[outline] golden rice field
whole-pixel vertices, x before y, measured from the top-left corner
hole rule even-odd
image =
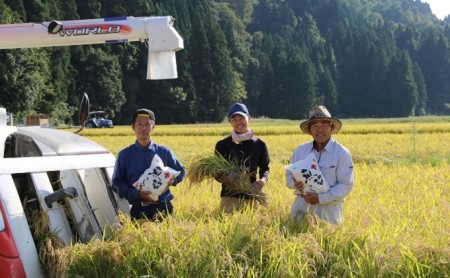
[[[426,118],[377,120],[343,120],[343,130],[334,137],[353,153],[356,182],[352,192],[344,204],[344,222],[337,227],[326,224],[310,216],[297,225],[289,221],[289,211],[294,198],[292,191],[285,186],[284,167],[296,146],[310,140],[310,136],[301,134],[296,121],[259,119],[251,123],[251,128],[267,143],[271,157],[271,175],[269,183],[264,189],[269,196],[268,206],[222,216],[217,210],[219,203],[219,183],[192,185],[183,182],[173,189],[175,214],[162,222],[133,225],[126,216],[122,216],[123,227],[114,231],[110,238],[88,244],[78,244],[62,250],[59,267],[60,275],[74,277],[450,277],[450,117],[430,117]],[[195,156],[213,152],[216,141],[229,134],[231,130],[228,123],[219,124],[177,125],[157,126],[152,137],[154,141],[170,147],[189,171],[189,161]],[[115,154],[135,140],[130,126],[109,129],[83,130],[83,135],[105,146]]]

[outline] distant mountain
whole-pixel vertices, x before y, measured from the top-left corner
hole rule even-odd
[[[239,101],[246,102],[254,116],[296,119],[306,118],[310,107],[316,104],[325,104],[333,114],[340,117],[396,117],[433,114],[450,114],[450,17],[440,21],[432,13],[428,4],[413,0],[178,0],[117,1],[113,3],[105,0],[56,0],[43,5],[41,1],[20,1],[0,0],[0,23],[39,22],[55,19],[61,20],[129,16],[172,15],[176,19],[175,26],[184,39],[185,49],[177,52],[178,80],[146,81],[147,51],[143,44],[94,45],[38,49],[0,50],[0,105],[6,107],[18,117],[31,113],[48,113],[56,123],[75,121],[77,107],[84,93],[89,94],[92,110],[105,110],[117,124],[128,124],[129,115],[138,107],[147,107],[155,111],[159,123],[180,123],[215,122],[223,120],[230,104]]]

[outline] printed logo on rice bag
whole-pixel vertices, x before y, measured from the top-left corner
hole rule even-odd
[[[310,153],[305,159],[301,160],[289,165],[285,165],[285,169],[291,172],[294,177],[296,181],[302,181],[305,185],[304,191],[320,193],[326,192],[331,188],[323,177],[316,159],[313,153]]]
[[[160,157],[156,153],[149,168],[145,170],[143,174],[140,177],[135,183],[136,187],[141,190],[151,192],[150,196],[154,201],[158,200],[159,195],[161,195],[168,183],[172,178],[176,178],[180,173],[180,171],[177,171],[169,167],[165,167]]]

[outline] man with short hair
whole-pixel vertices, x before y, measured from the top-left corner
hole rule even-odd
[[[222,183],[221,198],[220,208],[223,212],[228,213],[244,208],[249,205],[256,205],[257,201],[263,203],[265,202],[265,197],[262,189],[268,181],[269,175],[269,164],[270,160],[268,150],[264,141],[254,135],[253,131],[249,127],[251,117],[246,106],[241,103],[235,103],[230,108],[227,116],[232,128],[232,134],[217,142],[215,148],[215,152],[221,155],[226,159],[238,163],[239,167],[247,169],[250,175],[251,192],[245,193],[233,191],[230,185],[236,178],[234,173],[226,173],[220,177],[217,177],[217,181]]]
[[[112,187],[119,197],[127,199],[132,206],[130,212],[132,219],[139,219],[146,218],[150,220],[158,219],[158,215],[173,214],[173,207],[171,201],[174,198],[168,187],[174,186],[181,182],[185,174],[185,168],[177,159],[173,152],[168,147],[157,144],[151,138],[151,134],[155,127],[155,115],[151,110],[145,109],[139,109],[132,115],[131,127],[136,136],[135,143],[123,149],[119,152],[117,157],[113,176]],[[150,192],[141,190],[135,186],[136,183],[147,168],[149,168],[155,155],[159,156],[165,166],[181,172],[175,179],[169,181],[165,190],[159,197],[158,200],[153,200],[150,196]]]
[[[299,145],[292,155],[290,163],[292,164],[307,157],[310,153],[314,154],[323,177],[331,187],[329,191],[322,193],[309,192],[305,191],[305,184],[301,181],[296,181],[290,171],[286,170],[286,181],[289,188],[296,189],[295,193],[297,196],[292,206],[291,213],[291,219],[297,221],[301,220],[308,211],[316,215],[320,218],[331,223],[336,224],[342,221],[343,202],[352,190],[354,183],[354,173],[351,153],[342,145],[332,138],[332,134],[336,133],[340,130],[342,125],[341,121],[336,118],[332,117],[328,110],[323,106],[316,106],[311,109],[308,119],[300,124],[300,129],[305,133],[313,136],[313,141]]]

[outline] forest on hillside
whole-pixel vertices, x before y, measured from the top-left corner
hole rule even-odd
[[[0,24],[100,18],[124,16],[174,16],[175,27],[184,40],[184,49],[177,52],[178,79],[168,80],[146,80],[147,50],[142,43],[130,43],[0,50],[0,106],[4,107],[18,118],[35,113],[49,114],[53,124],[77,124],[77,111],[84,93],[88,94],[92,110],[105,110],[116,124],[128,124],[131,113],[137,108],[146,107],[155,111],[157,123],[194,123],[223,121],[230,104],[240,101],[247,104],[253,117],[304,119],[312,105],[325,104],[334,116],[350,118],[371,117],[397,117],[450,114],[450,17],[440,20],[432,14],[429,5],[416,0],[128,0],[107,1],[103,0],[0,0]]]

